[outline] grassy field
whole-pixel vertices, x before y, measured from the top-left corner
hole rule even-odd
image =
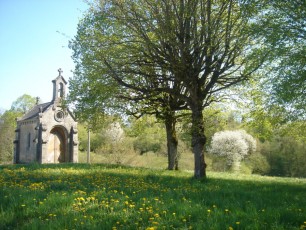
[[[172,172],[161,170],[98,164],[73,164],[35,165],[12,165],[0,166],[0,229],[124,229],[228,229],[306,229],[306,179],[278,178],[208,172],[208,180],[194,180],[190,172]]]

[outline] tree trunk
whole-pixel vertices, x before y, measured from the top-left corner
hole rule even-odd
[[[175,127],[176,123],[176,119],[174,116],[174,114],[168,114],[166,117],[165,122],[167,138],[167,144],[168,164],[168,170],[178,170],[178,152],[177,150],[178,142],[176,134],[176,129]]]
[[[204,146],[206,142],[206,137],[204,133],[204,126],[202,108],[198,103],[196,103],[197,105],[191,107],[192,113],[192,149],[193,151],[195,164],[194,173],[195,178],[206,178],[206,165],[204,157]]]

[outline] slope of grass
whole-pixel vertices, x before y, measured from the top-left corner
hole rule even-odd
[[[207,180],[196,180],[192,178],[192,173],[184,172],[176,172],[98,164],[89,165],[79,164],[35,165],[8,165],[0,167],[0,229],[253,229],[305,229],[306,221],[306,179],[300,179],[278,178],[217,173],[209,173]]]

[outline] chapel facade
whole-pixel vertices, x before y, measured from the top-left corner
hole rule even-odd
[[[78,136],[77,123],[72,113],[67,109],[62,106],[66,91],[66,81],[62,75],[62,70],[58,69],[59,75],[52,81],[53,85],[53,97],[51,102],[40,104],[37,103],[31,110],[22,117],[17,119],[16,137],[14,143],[14,163],[33,163],[31,162],[47,163],[78,162]]]

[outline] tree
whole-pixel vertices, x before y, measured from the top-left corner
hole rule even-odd
[[[222,131],[215,133],[212,139],[210,152],[217,155],[226,157],[228,166],[231,166],[234,171],[239,171],[240,167],[241,160],[247,155],[255,152],[256,148],[256,140],[252,136],[248,134],[243,130],[236,131]]]
[[[261,11],[261,17],[257,19],[256,29],[257,33],[261,34],[268,50],[269,64],[263,70],[262,74],[268,78],[263,82],[262,87],[271,94],[271,105],[277,103],[283,106],[287,111],[287,116],[293,119],[305,119],[305,104],[306,98],[305,94],[306,84],[306,60],[305,56],[306,50],[306,2],[302,0],[283,1],[275,0],[264,1]]]
[[[13,102],[11,106],[11,110],[19,112],[22,112],[24,114],[30,110],[31,109],[32,109],[36,102],[36,98],[31,96],[27,94],[23,94],[25,95],[20,96],[17,100]]]
[[[13,143],[15,136],[15,132],[14,132],[16,124],[16,118],[23,114],[20,113],[22,112],[11,111],[13,110],[8,110],[3,113],[0,117],[0,162],[3,163],[12,162],[13,156]]]
[[[203,119],[203,109],[219,99],[224,89],[248,79],[251,75],[262,63],[262,57],[259,49],[251,49],[253,31],[250,28],[250,19],[253,12],[249,10],[247,2],[231,0],[221,1],[201,0],[161,1],[149,0],[127,1],[110,0],[103,2],[93,10],[93,14],[97,16],[89,24],[94,29],[91,37],[87,38],[90,44],[86,53],[91,53],[92,62],[98,63],[99,68],[105,71],[104,77],[110,77],[123,87],[145,93],[166,93],[177,99],[185,101],[191,111],[192,128],[192,146],[195,159],[195,178],[206,177],[206,166],[204,158],[204,146],[206,142]],[[152,87],[144,88],[144,82]],[[82,50],[78,50],[76,53],[83,55]],[[80,28],[85,31],[88,28]]]
[[[1,115],[0,116],[0,162],[10,162],[12,161],[13,153],[13,143],[15,136],[16,118],[21,116],[23,115],[31,109],[35,104],[36,100],[35,98],[30,96],[30,95],[25,94],[15,99],[17,100],[12,103],[10,110],[6,111]]]
[[[74,51],[73,59],[77,65],[74,74],[74,78],[70,80],[70,90],[69,101],[74,103],[77,116],[84,121],[89,120],[93,123],[97,124],[101,119],[101,114],[105,114],[106,111],[111,111],[118,110],[123,111],[138,118],[146,114],[152,114],[156,116],[159,121],[163,121],[165,125],[167,135],[168,165],[168,170],[178,169],[178,153],[177,149],[178,143],[176,131],[175,127],[178,117],[182,116],[182,113],[178,114],[175,111],[187,109],[186,102],[166,93],[155,92],[152,88],[156,82],[152,82],[150,78],[144,78],[140,81],[133,82],[139,87],[126,87],[126,85],[119,86],[114,84],[115,80],[106,76],[110,75],[101,64],[96,62],[96,57],[98,50],[91,44],[96,38],[96,27],[100,25],[106,27],[99,21],[100,16],[90,11],[83,20],[79,24],[78,34],[75,39],[71,41],[70,46]],[[166,73],[162,73],[146,66],[146,70],[152,75],[158,76]],[[163,87],[171,87],[167,84],[172,84],[172,82],[163,82]],[[180,91],[180,86],[176,83],[175,88]],[[105,28],[103,32],[108,33]],[[121,29],[113,25],[114,28]]]

